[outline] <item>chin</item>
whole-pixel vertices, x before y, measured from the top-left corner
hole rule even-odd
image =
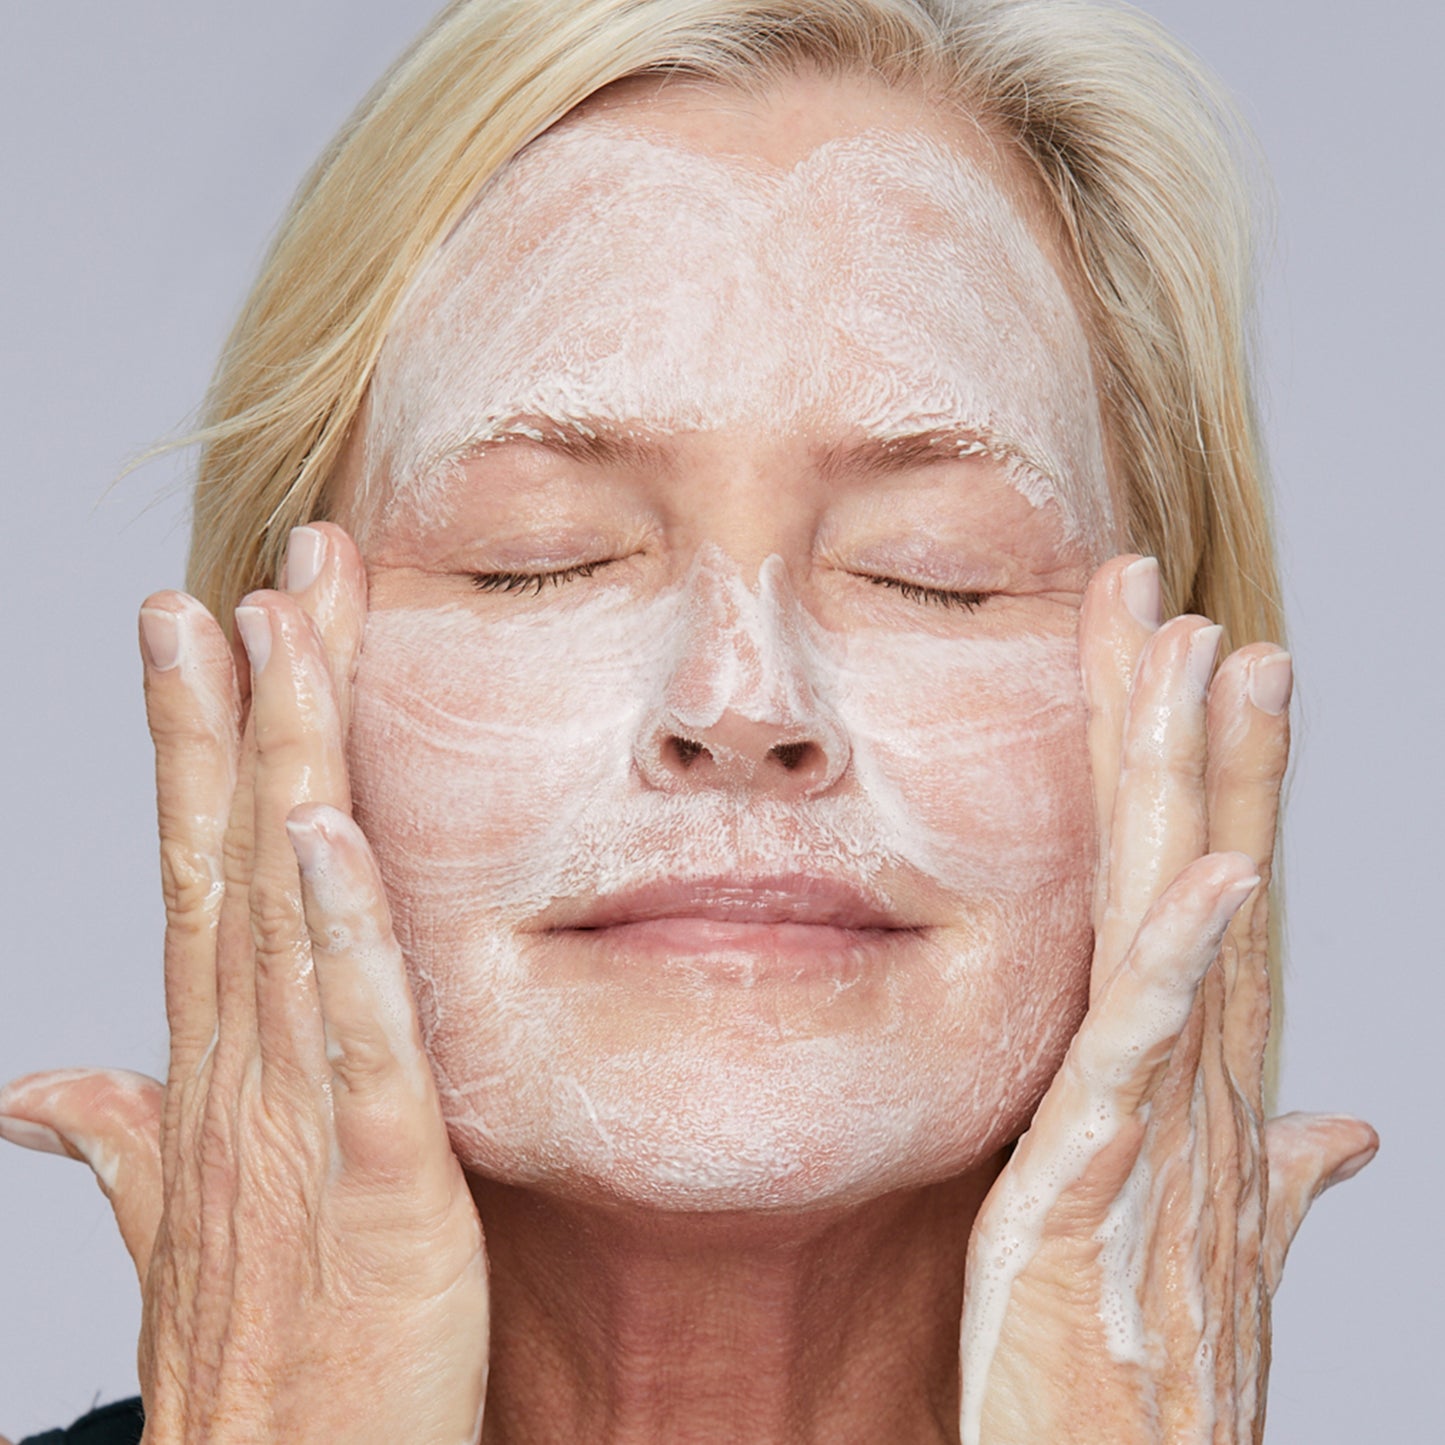
[[[657,1017],[609,1036],[605,1010],[568,1007],[563,999],[509,1011],[503,1022],[510,1052],[496,1035],[484,1052],[509,1064],[480,1074],[466,1062],[478,1056],[477,1039],[445,1025],[459,1013],[423,996],[428,1038],[455,1152],[469,1173],[581,1203],[693,1212],[812,1210],[850,1205],[980,1170],[1023,1132],[1068,1047],[1086,1005],[1091,934],[1084,928],[1020,986],[1019,970],[1006,964],[955,977],[945,996],[909,978],[834,1029],[802,1029],[786,1009],[749,998],[745,1011],[727,991],[708,1001],[695,996],[687,1021]]]

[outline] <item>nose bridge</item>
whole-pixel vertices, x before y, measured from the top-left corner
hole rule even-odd
[[[689,580],[678,652],[666,689],[666,710],[684,727],[702,731],[716,726],[729,713],[740,719],[784,729],[798,726],[818,707],[800,601],[791,586],[783,560],[774,554],[761,564],[756,591],[747,587],[737,569],[721,553],[700,557]]]
[[[814,793],[839,777],[849,755],[845,738],[824,698],[823,660],[809,633],[805,611],[780,557],[773,555],[761,563],[756,588],[747,587],[736,565],[718,548],[700,553],[686,583],[671,659],[658,707],[642,741],[638,760],[646,777],[675,784],[683,772],[733,783],[753,780],[760,766],[790,774],[789,786]]]

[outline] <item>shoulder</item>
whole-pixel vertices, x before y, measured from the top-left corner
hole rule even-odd
[[[66,1429],[57,1429],[22,1439],[17,1445],[140,1445],[144,1421],[140,1399],[134,1398],[106,1405],[90,1412]]]

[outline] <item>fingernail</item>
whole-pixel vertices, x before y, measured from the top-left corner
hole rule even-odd
[[[1122,578],[1122,594],[1127,608],[1136,621],[1151,630],[1157,629],[1161,620],[1162,605],[1159,566],[1155,557],[1142,557],[1125,569]]]
[[[1375,1143],[1344,1160],[1323,1182],[1320,1187],[1320,1193],[1348,1180],[1356,1175],[1372,1161],[1378,1152],[1379,1144]]]
[[[324,534],[308,526],[300,526],[292,529],[289,536],[284,579],[285,589],[292,592],[303,590],[311,585],[320,574],[326,555],[326,539]]]
[[[271,650],[271,633],[269,617],[265,609],[254,606],[240,606],[235,611],[236,623],[251,664],[253,674],[258,674],[264,669]]]
[[[1261,875],[1257,873],[1232,884],[1225,888],[1220,895],[1216,911],[1215,919],[1218,930],[1222,934],[1249,896],[1261,884]]]
[[[1292,660],[1288,652],[1277,652],[1255,660],[1251,665],[1248,680],[1248,694],[1252,704],[1272,717],[1282,714],[1288,706],[1292,687]]]
[[[7,1116],[0,1116],[0,1139],[27,1149],[71,1157],[58,1133],[46,1126],[29,1121]]]
[[[1199,629],[1192,637],[1188,646],[1187,669],[1189,678],[1201,697],[1207,693],[1223,630],[1222,626],[1212,625]]]
[[[313,874],[319,871],[324,864],[328,851],[328,843],[314,819],[287,819],[285,825],[288,836],[302,872],[308,874]]]
[[[156,608],[142,608],[140,612],[140,631],[145,660],[153,670],[161,672],[173,669],[179,663],[181,648],[180,618],[176,613]]]

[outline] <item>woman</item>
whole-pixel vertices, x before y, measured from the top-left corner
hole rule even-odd
[[[1242,241],[1223,147],[1177,58],[1115,14],[1055,5],[597,6],[453,9],[394,74],[321,169],[281,239],[221,370],[198,499],[192,585],[220,617],[285,561],[282,590],[249,594],[237,615],[244,667],[196,601],[159,593],[141,614],[168,892],[169,1086],[96,1074],[32,1078],[0,1096],[10,1136],[80,1154],[98,1170],[145,1284],[142,1372],[151,1438],[1124,1439],[1250,1436],[1262,1419],[1270,1294],[1308,1200],[1373,1154],[1370,1130],[1339,1118],[1260,1122],[1269,986],[1264,892],[1288,732],[1289,660],[1280,650],[1241,339]]]

